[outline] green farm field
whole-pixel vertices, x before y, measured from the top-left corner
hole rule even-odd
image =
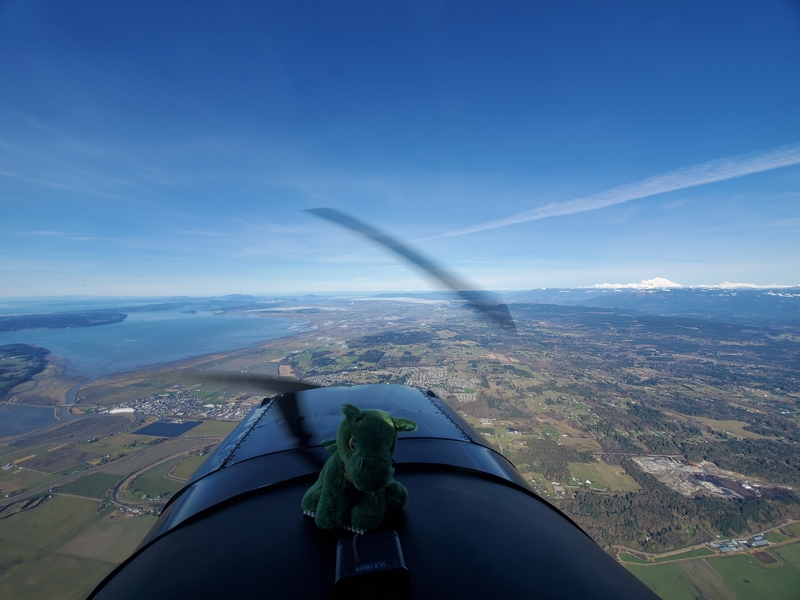
[[[157,520],[156,516],[140,516],[132,517],[118,513],[112,513],[107,517],[95,523],[85,531],[58,549],[58,553],[113,564],[118,564],[127,558],[135,549]]]
[[[100,499],[106,494],[106,492],[122,479],[121,475],[98,472],[89,474],[62,486],[57,490],[61,493]]]
[[[626,568],[646,584],[664,600],[683,600],[697,598],[732,600],[736,598],[725,587],[718,575],[701,559],[685,563],[672,563],[660,565],[637,565],[625,564]]]
[[[551,426],[546,424],[542,424],[540,427],[544,433],[556,437],[560,437],[559,433],[556,429]]]
[[[775,439],[752,432],[748,431],[742,428],[748,424],[742,421],[732,420],[717,420],[703,417],[695,416],[695,419],[708,426],[715,431],[723,431],[748,439]]]
[[[56,481],[59,477],[55,475],[15,467],[8,470],[0,470],[0,493],[5,494],[9,494],[24,489],[28,489],[42,485],[52,481]]]
[[[765,565],[749,554],[709,559],[708,562],[721,577],[740,600],[762,600],[767,597],[773,600],[796,599],[800,588],[800,544],[796,543],[779,548],[767,548],[768,553],[778,559],[777,563]]]
[[[199,455],[194,455],[187,458],[175,466],[169,474],[174,477],[185,481],[189,479],[194,473],[205,461],[208,455],[197,456]]]
[[[41,557],[31,562],[27,562],[24,570],[0,584],[0,598],[46,598],[50,600],[73,600],[77,598],[85,598],[101,580],[114,568],[112,564],[53,553]]]
[[[39,444],[41,445],[31,446],[19,449],[11,446],[3,446],[1,450],[3,452],[0,456],[2,464],[12,463],[24,466],[24,461],[30,457],[38,455],[46,451],[55,444],[49,446]]]
[[[785,546],[766,548],[766,552],[777,559],[777,563],[765,564],[749,553],[699,558],[674,562],[677,557],[686,558],[700,549],[678,554],[668,559],[660,559],[661,564],[637,564],[627,556],[620,556],[627,568],[665,600],[688,598],[759,600],[766,598],[777,600],[795,600],[800,586],[800,543],[792,543]]]
[[[219,436],[223,437],[228,435],[238,424],[238,422],[224,421],[204,421],[203,423],[183,434],[183,437]]]
[[[57,495],[32,510],[20,512],[0,521],[0,598],[46,598],[67,599],[84,598],[103,577],[132,553],[155,522],[155,516],[134,516],[108,508],[99,511],[99,501]]]
[[[47,473],[56,473],[68,470],[79,470],[84,463],[98,459],[100,455],[94,452],[89,452],[79,449],[73,444],[68,444],[64,445],[58,445],[46,452],[42,452],[37,456],[24,462],[24,467]]]
[[[620,552],[618,555],[619,560],[627,563],[638,564],[649,564],[649,561],[638,557],[626,552]]]
[[[693,550],[674,554],[667,556],[654,558],[654,563],[661,563],[687,559],[714,556],[716,553],[712,550],[708,548],[698,548]]]
[[[166,478],[172,469],[185,459],[185,457],[177,457],[154,466],[136,477],[125,492],[120,492],[121,500],[135,503],[141,501],[141,497],[145,495],[150,499],[160,498],[165,500],[180,489],[184,482]]]
[[[599,443],[595,439],[586,438],[562,437],[560,441],[562,445],[572,448],[578,451],[587,452],[597,452],[601,450]]]
[[[153,439],[148,436],[143,436],[130,433],[118,433],[120,434],[111,435],[93,442],[84,442],[78,445],[78,448],[88,450],[102,455],[107,454],[114,458],[121,453],[129,454],[148,447]],[[147,419],[142,424],[147,424]]]
[[[98,580],[112,568],[109,564],[58,555],[56,551],[68,541],[105,517],[111,510],[99,511],[99,502],[94,500],[57,495],[33,509],[17,513],[0,521],[0,598],[73,598],[85,595]]]
[[[98,501],[57,495],[31,510],[20,512],[0,521],[0,540],[3,544],[10,543],[31,544],[42,549],[54,549],[64,543],[90,522],[98,517]]]
[[[588,480],[592,482],[591,487],[603,489],[604,488],[621,491],[634,491],[641,488],[620,466],[607,465],[602,463],[579,463],[569,462],[567,465],[572,476],[582,482]]]

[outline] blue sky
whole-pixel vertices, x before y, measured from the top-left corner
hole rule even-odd
[[[401,238],[480,286],[498,289],[581,286],[604,282],[627,283],[659,276],[687,285],[731,282],[800,284],[800,8],[797,1],[730,2],[347,2],[38,2],[2,0],[0,10],[0,296],[65,295],[187,295],[424,288],[437,286],[374,246],[301,211],[330,205]]]

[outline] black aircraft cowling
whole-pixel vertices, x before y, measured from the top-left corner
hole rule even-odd
[[[602,598],[657,598],[648,588],[608,555],[565,515],[532,492],[510,462],[494,450],[433,392],[399,385],[367,385],[315,389],[269,398],[244,419],[165,508],[159,520],[134,554],[103,581],[89,598],[165,598],[332,597],[337,542],[354,534],[343,530],[322,531],[303,513],[299,502],[329,455],[320,442],[335,436],[344,402],[415,420],[418,430],[398,434],[395,478],[408,488],[410,499],[406,510],[390,511],[378,531],[397,531],[411,579],[411,598],[471,597]]]

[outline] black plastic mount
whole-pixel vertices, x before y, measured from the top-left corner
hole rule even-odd
[[[410,598],[410,574],[405,565],[399,535],[394,531],[362,535],[356,535],[352,538],[340,540],[337,545],[336,576],[334,586],[334,599],[403,599]]]

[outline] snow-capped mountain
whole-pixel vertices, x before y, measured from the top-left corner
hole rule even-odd
[[[687,287],[682,285],[661,277],[657,277],[652,279],[644,280],[638,283],[618,284],[605,283],[588,286],[591,289],[673,289]]]
[[[694,286],[699,288],[722,289],[785,289],[794,288],[798,286],[779,284],[762,285],[746,283],[734,283],[726,281],[716,285],[706,285]]]
[[[725,281],[719,284],[711,285],[704,285],[688,286],[674,282],[662,277],[656,277],[656,278],[644,280],[638,283],[617,284],[608,283],[594,284],[584,289],[618,290],[627,289],[652,290],[691,289],[721,289],[725,290],[746,289],[750,289],[754,290],[759,289],[769,290],[774,289],[786,289],[798,287],[790,285],[780,284],[762,285],[747,283],[735,283]]]

